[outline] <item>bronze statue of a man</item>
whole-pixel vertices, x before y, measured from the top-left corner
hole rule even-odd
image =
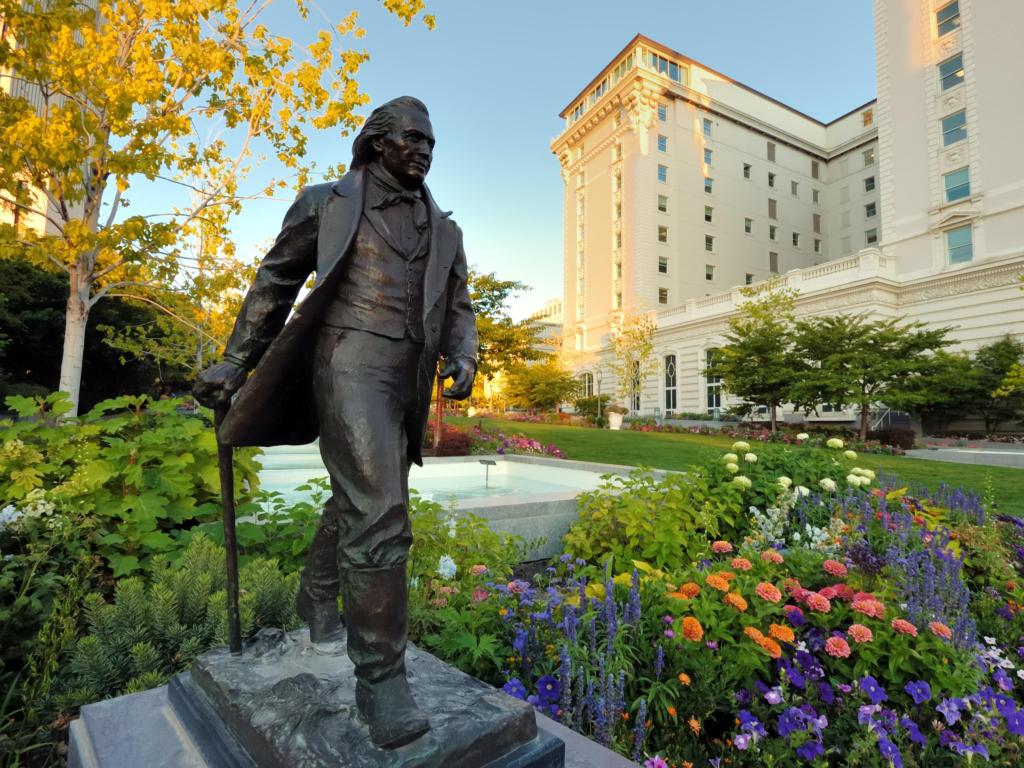
[[[352,168],[340,181],[304,187],[285,216],[280,234],[260,265],[220,362],[198,375],[196,398],[209,407],[223,406],[238,391],[220,431],[221,441],[234,446],[309,443],[318,437],[332,488],[303,571],[297,607],[319,649],[329,653],[347,636],[347,651],[355,667],[357,705],[376,746],[393,749],[429,731],[429,721],[411,696],[406,677],[407,596],[406,562],[412,538],[408,509],[408,474],[411,462],[422,463],[420,450],[439,356],[444,358],[442,377],[455,379],[444,396],[461,400],[469,395],[476,371],[477,333],[467,287],[467,263],[458,226],[436,205],[424,183],[435,142],[426,106],[417,99],[402,96],[375,109],[354,141]],[[315,286],[297,309],[292,308],[300,289],[315,271]],[[336,608],[339,590],[343,598],[345,628]]]

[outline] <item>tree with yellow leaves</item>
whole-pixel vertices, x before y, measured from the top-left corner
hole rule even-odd
[[[180,290],[197,270],[186,245],[213,234],[226,242],[228,221],[242,203],[239,182],[254,161],[256,147],[274,157],[302,186],[313,169],[304,159],[308,134],[312,129],[350,131],[361,123],[355,110],[369,101],[354,78],[369,54],[350,45],[363,35],[354,12],[319,33],[316,42],[302,48],[260,22],[273,0],[0,0],[0,202],[14,219],[0,226],[0,257],[21,257],[62,270],[70,280],[59,388],[78,403],[87,320],[92,307],[106,296],[121,295],[157,303],[171,316],[179,314],[160,299],[159,291]],[[190,188],[190,201],[169,211],[125,214],[131,188],[146,179]],[[407,25],[424,11],[424,0],[381,0]],[[268,182],[258,194],[266,195],[286,185],[281,179]],[[305,0],[291,0],[304,19],[309,12]],[[199,139],[213,126],[224,132],[207,141]]]

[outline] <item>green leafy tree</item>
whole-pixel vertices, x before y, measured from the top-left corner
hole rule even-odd
[[[1004,386],[1009,376],[1012,380],[1014,368],[1020,366],[1024,351],[1024,344],[1008,335],[1003,338],[979,348],[974,357],[976,372],[981,390],[976,407],[984,421],[986,432],[995,431],[1003,421],[1019,421],[1024,414],[1024,391]]]
[[[865,316],[834,315],[800,320],[796,322],[795,349],[807,366],[801,378],[793,387],[793,401],[809,411],[821,403],[858,405],[860,413],[859,433],[861,441],[867,439],[870,408],[876,403],[899,400],[903,407],[912,408],[926,402],[928,388],[921,386],[920,379],[935,376],[936,366],[934,352],[952,343],[945,337],[950,328],[928,329],[921,323],[902,324],[899,319],[869,321]]]
[[[499,279],[495,273],[481,273],[471,268],[469,275],[469,291],[475,314],[480,346],[478,364],[479,373],[488,378],[498,371],[508,371],[523,363],[540,359],[543,354],[539,348],[542,328],[529,321],[515,321],[508,315],[508,301],[512,295],[530,289],[528,285],[519,281]]]
[[[562,403],[572,400],[578,390],[579,382],[572,373],[566,370],[556,358],[552,357],[542,361],[520,365],[509,371],[505,390],[509,400],[514,406],[534,410],[553,410]]]
[[[312,166],[303,163],[309,134],[316,129],[353,130],[361,121],[355,110],[368,101],[354,77],[369,54],[345,45],[344,38],[363,36],[355,12],[320,30],[315,42],[302,48],[262,23],[272,1],[239,4],[232,0],[90,0],[0,0],[4,34],[0,38],[0,70],[12,73],[13,89],[0,91],[0,202],[16,211],[15,223],[0,227],[0,255],[17,255],[61,269],[69,282],[59,389],[68,393],[77,413],[88,319],[92,308],[105,297],[171,286],[189,266],[181,245],[194,237],[201,223],[226,236],[227,224],[241,203],[240,182],[259,152],[273,157],[300,185],[307,182]],[[144,179],[191,190],[191,200],[169,211],[149,211],[124,215],[133,186]],[[408,22],[422,11],[423,0],[383,0],[386,8]],[[285,186],[284,180],[271,180],[257,193],[266,195]],[[18,221],[45,221],[45,234]],[[295,0],[295,8],[304,18],[309,10],[305,0]],[[214,129],[222,129],[212,140],[198,140]]]
[[[885,400],[889,406],[918,414],[926,431],[945,431],[953,421],[968,417],[977,410],[979,400],[985,397],[976,366],[966,353],[950,353],[939,349],[932,359],[933,367],[930,375],[917,377],[908,382],[899,390],[890,392]]]
[[[635,410],[634,406],[645,378],[653,372],[654,364],[653,352],[654,350],[653,337],[656,327],[656,321],[646,314],[632,315],[622,314],[612,322],[612,345],[613,355],[610,367],[616,379],[616,396],[628,402],[630,412]]]
[[[793,383],[801,374],[804,366],[794,352],[793,338],[795,291],[770,284],[764,287],[746,288],[741,291],[748,299],[740,308],[739,313],[729,321],[729,331],[726,335],[726,344],[719,347],[719,353],[705,375],[721,377],[724,390],[740,398],[747,409],[762,405],[768,405],[772,433],[777,430],[777,412],[780,405],[790,400]]]

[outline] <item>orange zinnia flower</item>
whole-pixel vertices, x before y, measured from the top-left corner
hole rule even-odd
[[[726,592],[729,590],[729,582],[719,574],[711,574],[706,579],[707,585],[719,591]]]
[[[688,686],[691,684],[691,679],[689,675],[684,672],[679,672],[678,679],[681,684]]]
[[[691,716],[692,717],[688,720],[688,724],[694,734],[699,734],[701,730],[701,726],[699,721],[695,717]]]
[[[765,638],[757,644],[768,653],[771,658],[776,659],[780,658],[782,654],[781,646],[774,640],[770,638]]]
[[[683,617],[682,624],[682,632],[684,637],[688,640],[697,642],[702,639],[704,632],[700,622],[695,618],[691,616]]]
[[[727,604],[742,612],[746,611],[748,604],[746,600],[737,592],[731,592],[723,597],[723,601]]]
[[[732,558],[731,565],[732,567],[738,570],[744,571],[748,571],[752,569],[752,565],[748,559],[741,557]]]
[[[674,706],[671,706],[667,707],[667,712],[669,716],[673,717],[673,718],[677,716],[677,711],[675,707]]]
[[[770,626],[769,634],[774,638],[780,641],[788,643],[793,643],[795,639],[795,634],[791,628],[787,626],[773,623]]]
[[[772,584],[765,582],[760,582],[755,589],[755,593],[761,598],[769,602],[777,603],[783,598],[780,590]]]
[[[948,640],[952,638],[952,632],[950,628],[942,622],[936,621],[931,621],[928,626],[931,632],[937,636],[941,637]]]
[[[688,582],[679,587],[678,591],[691,598],[699,594],[700,588],[698,584],[692,582]]]
[[[749,626],[744,629],[744,633],[750,638],[756,642],[760,643],[766,637],[756,627]]]

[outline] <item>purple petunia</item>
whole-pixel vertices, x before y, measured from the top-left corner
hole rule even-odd
[[[926,738],[921,732],[919,728],[915,722],[909,718],[903,717],[900,722],[907,733],[909,738],[912,742],[922,746],[926,744]]]
[[[537,686],[538,696],[542,703],[546,704],[550,704],[557,701],[561,693],[561,689],[559,681],[554,677],[550,675],[545,675],[537,680]]]
[[[803,730],[806,717],[805,714],[795,707],[790,707],[781,714],[778,721],[777,728],[779,736],[785,738],[796,731]]]
[[[944,716],[948,725],[952,725],[959,721],[962,707],[959,699],[951,698],[946,698],[936,707],[937,711]]]
[[[902,768],[903,764],[901,754],[895,744],[886,736],[884,735],[879,738],[878,744],[879,750],[883,758],[894,768]]]
[[[777,705],[782,702],[782,694],[781,689],[777,687],[773,687],[764,693],[764,699],[771,705]]]
[[[912,699],[916,705],[920,705],[931,699],[931,692],[930,687],[926,681],[920,680],[908,682],[904,688],[906,692]]]
[[[1024,711],[1015,709],[1005,714],[1007,731],[1013,735],[1024,736]]]
[[[868,696],[872,703],[876,705],[889,699],[886,693],[873,676],[866,676],[861,679],[859,684],[862,691]]]
[[[656,755],[646,760],[644,764],[644,768],[669,768],[669,765],[664,758]]]
[[[513,678],[505,683],[502,689],[505,693],[521,700],[526,700],[527,696],[525,687],[521,681],[517,678]]]
[[[796,749],[797,755],[803,759],[808,761],[812,761],[823,753],[824,749],[822,743],[816,740],[812,740],[806,742]]]
[[[734,745],[738,750],[745,751],[749,747],[752,737],[748,734],[741,733],[736,735],[733,740]]]

